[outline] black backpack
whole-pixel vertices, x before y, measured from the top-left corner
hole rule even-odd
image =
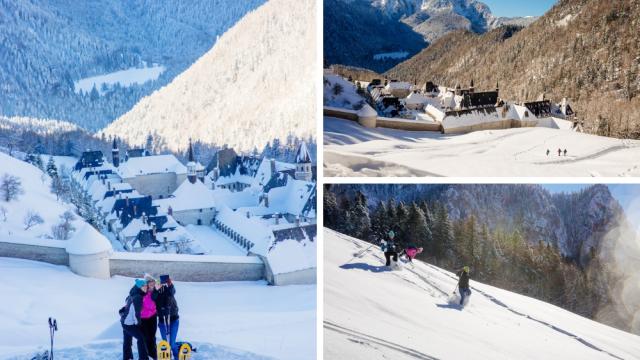
[[[123,323],[124,323],[124,321],[128,315],[132,302],[132,300],[131,296],[127,296],[126,300],[125,301],[125,306],[121,307],[118,312],[120,316],[120,322]]]

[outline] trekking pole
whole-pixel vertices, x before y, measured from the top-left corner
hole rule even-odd
[[[50,335],[50,357],[49,355],[50,360],[53,360],[54,356],[53,354],[54,336],[55,332],[59,329],[57,327],[57,323],[56,319],[49,317],[48,321],[49,325]]]
[[[170,355],[169,358],[171,359],[173,358],[173,354],[171,334],[170,319],[170,315],[169,315],[165,317],[165,322],[166,330],[165,334],[167,339],[168,339],[170,351]]]

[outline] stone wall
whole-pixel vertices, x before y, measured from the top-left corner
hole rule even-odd
[[[330,107],[324,106],[323,110],[323,115],[328,117],[332,117],[349,120],[354,121],[358,120],[357,110],[352,110]]]
[[[0,242],[0,257],[18,258],[44,262],[56,265],[69,265],[69,257],[64,247],[59,247],[27,244],[3,242]]]
[[[265,267],[263,262],[257,257],[234,256],[176,255],[140,253],[114,253],[110,260],[111,276],[118,275],[129,277],[142,277],[146,272],[156,276],[168,273],[175,281],[206,282],[229,281],[253,281],[265,279]]]
[[[394,118],[378,117],[377,120],[377,127],[396,129],[410,131],[428,131],[441,132],[441,124],[434,122],[432,123],[428,122]]]
[[[525,127],[535,127],[537,124],[537,120],[529,121],[524,121],[508,119],[503,120],[495,121],[481,123],[467,126],[462,126],[447,128],[449,127],[444,126],[444,134],[458,134],[484,130],[492,130],[505,129]]]
[[[198,225],[212,225],[216,214],[215,208],[207,208],[203,209],[201,213],[199,209],[182,211],[173,211],[173,216],[178,223],[185,226],[189,224]],[[201,220],[201,224],[198,224],[198,220]]]

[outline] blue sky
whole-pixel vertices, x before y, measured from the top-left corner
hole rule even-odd
[[[495,16],[504,17],[529,16],[538,16],[542,15],[552,7],[558,0],[480,0],[484,3],[488,5]]]

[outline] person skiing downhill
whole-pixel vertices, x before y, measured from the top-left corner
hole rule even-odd
[[[457,276],[459,277],[458,286],[461,298],[460,301],[460,306],[462,306],[466,297],[472,294],[469,287],[469,266],[464,266],[461,271],[458,272]]]
[[[381,244],[381,249],[384,253],[386,261],[385,266],[391,266],[391,258],[394,262],[398,262],[398,254],[396,248],[397,246],[394,240],[395,236],[395,232],[391,229],[388,234],[387,240],[382,239]]]
[[[129,293],[124,307],[119,310],[121,324],[123,329],[123,360],[133,360],[132,345],[133,338],[136,338],[138,351],[139,360],[148,360],[147,348],[144,335],[141,328],[141,313],[143,305],[143,298],[146,294],[147,290],[147,282],[143,279],[136,279],[135,284]]]

